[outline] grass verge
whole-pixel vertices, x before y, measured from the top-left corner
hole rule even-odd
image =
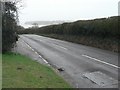
[[[0,90],[2,89],[2,54],[0,52]]]
[[[8,54],[3,54],[2,57],[3,74],[2,72],[3,75],[2,80],[3,80],[2,85],[3,88],[70,88],[71,86],[66,82],[51,69],[50,67],[46,66],[45,66],[34,61],[24,56],[18,54],[10,53],[6,53]]]

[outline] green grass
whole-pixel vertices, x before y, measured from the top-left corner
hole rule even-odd
[[[71,86],[67,83],[55,72],[49,67],[47,66],[45,66],[34,61],[24,56],[17,54],[18,55],[11,53],[6,53],[8,54],[3,54],[2,57],[2,65],[3,71],[2,75],[3,73],[2,80],[3,80],[2,85],[3,88],[70,88]]]
[[[2,87],[2,54],[0,52],[0,90]]]

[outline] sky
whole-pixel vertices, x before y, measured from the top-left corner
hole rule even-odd
[[[31,21],[54,21],[61,20],[68,21],[85,20],[90,19],[101,18],[113,16],[117,16],[118,14],[118,4],[119,0],[23,0],[22,5],[23,3],[23,7],[19,9],[19,20],[21,25],[22,25],[26,22]]]

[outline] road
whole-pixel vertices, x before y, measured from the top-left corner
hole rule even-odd
[[[120,68],[118,65],[118,54],[116,53],[91,47],[78,44],[72,43],[65,41],[59,40],[41,36],[30,34],[32,35],[27,35],[23,34],[25,35],[20,35],[20,39],[21,39],[26,43],[27,43],[29,47],[35,51],[35,53],[39,54],[43,59],[44,61],[60,71],[60,73],[63,77],[67,81],[74,87],[79,88],[118,88],[118,69]]]

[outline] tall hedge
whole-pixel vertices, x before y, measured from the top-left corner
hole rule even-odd
[[[65,23],[58,25],[52,25],[39,28],[38,29],[30,28],[23,30],[19,31],[20,34],[25,33],[43,34],[51,34],[66,35],[75,35],[80,36],[84,35],[85,37],[85,35],[90,36],[95,36],[104,38],[109,37],[107,38],[112,37],[118,38],[116,37],[120,36],[120,30],[118,30],[118,26],[120,25],[118,22],[119,17],[120,18],[119,16],[115,16],[113,17],[105,18],[90,20],[81,20],[71,23]]]

